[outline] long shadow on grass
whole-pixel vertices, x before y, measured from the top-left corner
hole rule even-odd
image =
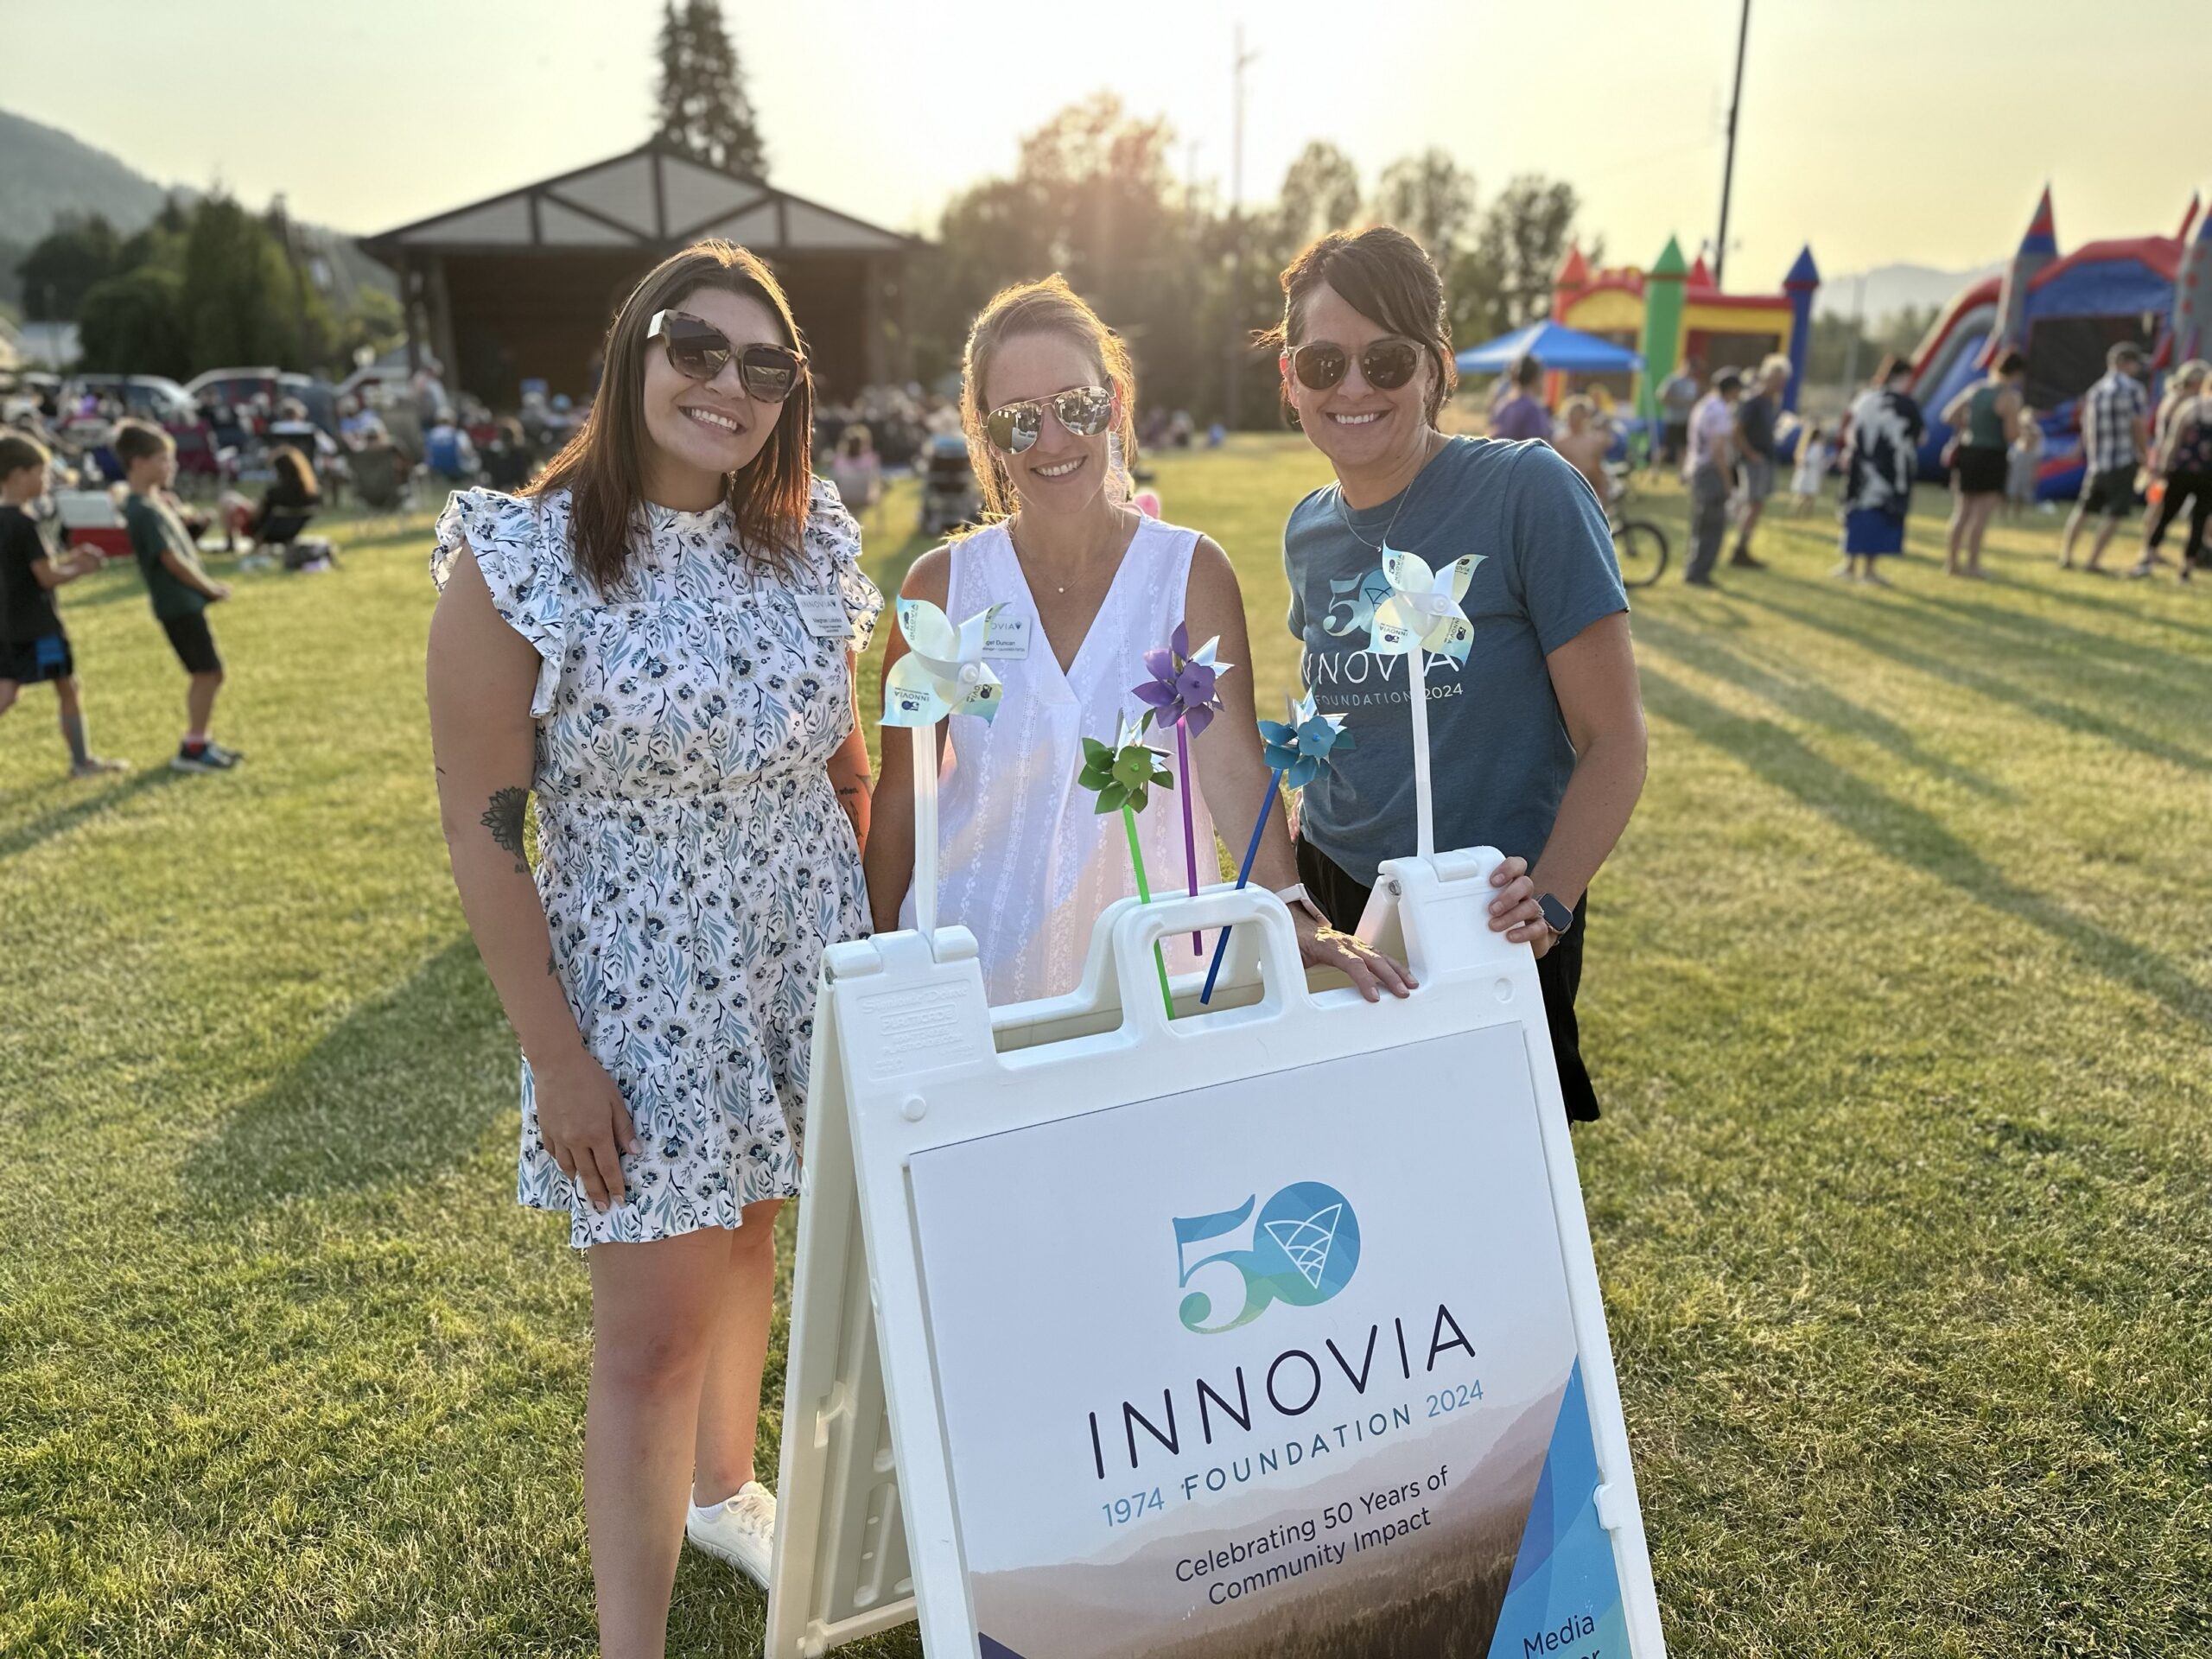
[[[1929,813],[1895,798],[1818,753],[1785,728],[1767,719],[1737,715],[1647,666],[1641,671],[1644,702],[1649,710],[1741,761],[1764,779],[1786,791],[1884,855],[1942,880],[1982,905],[2022,919],[2056,939],[2083,963],[2115,983],[2153,995],[2182,1019],[2212,1027],[2212,990],[2193,981],[2168,959],[2085,919],[2050,899],[2017,886]]]
[[[169,784],[182,776],[165,765],[137,772],[110,786],[54,809],[5,834],[0,834],[0,862],[10,861],[154,787]]]
[[[1848,642],[1904,665],[2019,709],[2065,729],[2112,742],[2145,756],[2200,772],[2212,772],[2212,757],[2136,729],[2102,715],[2040,696],[2008,679],[1956,659],[1916,650],[1876,626],[1863,626],[1762,594],[1751,593],[1746,584],[1738,584],[1738,594],[1749,603]],[[1869,613],[1888,621],[1904,613]]]
[[[462,936],[429,960],[397,989],[359,1005],[295,1065],[238,1109],[186,1162],[181,1178],[188,1192],[216,1204],[235,1206],[421,1181],[464,1163],[487,1128],[517,1107],[512,1041],[471,939]]]
[[[1795,678],[1751,661],[1708,635],[1681,627],[1648,611],[1638,615],[1634,629],[1638,644],[1651,644],[1685,664],[1737,685],[1780,709],[1834,731],[1869,740],[1905,763],[1985,797],[2010,800],[2013,791],[1926,749],[1910,732],[1896,722],[1810,680]]]
[[[2181,690],[2212,691],[2212,662],[2204,652],[2186,655],[2154,645],[2138,644],[2037,614],[2005,607],[1900,588],[1892,590],[1898,600],[1936,613],[1930,620],[1940,626],[1944,619],[1957,618],[1975,631],[2003,636],[2070,665],[2091,665],[2108,675],[2145,675],[2179,683]],[[2015,591],[2040,594],[2040,590],[2021,585]]]

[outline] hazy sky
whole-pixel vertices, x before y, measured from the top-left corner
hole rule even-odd
[[[1451,0],[1274,0],[1240,6],[1145,0],[1084,8],[1047,0],[735,0],[726,4],[781,186],[894,227],[928,232],[951,190],[1014,163],[1018,137],[1064,105],[1103,86],[1179,130],[1178,170],[1229,188],[1232,27],[1242,12],[1248,46],[1245,196],[1264,200],[1307,138],[1329,137],[1351,155],[1369,181],[1390,158],[1433,144],[1446,148],[1489,191],[1524,169],[1570,179],[1612,257],[1647,263],[1671,230],[1692,250],[1716,222],[1738,0],[1554,0],[1537,6]],[[163,181],[223,182],[254,204],[282,189],[297,214],[359,233],[380,230],[632,148],[647,131],[658,0],[10,0],[15,59],[0,105],[68,130]],[[1960,269],[2009,253],[2046,178],[2054,185],[2060,241],[2175,229],[2192,189],[2212,186],[2202,1],[1754,0],[1732,225],[1732,287],[1774,284],[1804,241],[1832,274],[1899,260]]]

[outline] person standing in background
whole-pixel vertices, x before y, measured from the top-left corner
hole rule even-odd
[[[2212,365],[2194,359],[2177,368],[2172,377],[2174,387],[2159,412],[2158,442],[2149,465],[2161,485],[2160,499],[2147,524],[2139,563],[2127,574],[2133,577],[2147,577],[2162,560],[2158,550],[2166,528],[2178,517],[2184,500],[2192,503],[2190,530],[2178,558],[2178,578],[2186,582],[2205,553],[2208,518],[2212,518]]]
[[[1924,420],[1916,402],[1904,389],[1911,374],[1910,362],[1893,353],[1882,359],[1873,384],[1852,406],[1841,507],[1843,558],[1832,575],[1889,585],[1877,568],[1878,558],[1901,553]]]
[[[0,715],[15,705],[22,684],[46,682],[54,684],[59,703],[60,728],[71,755],[71,776],[79,779],[125,770],[125,763],[94,757],[88,749],[80,693],[71,645],[59,614],[53,590],[101,569],[102,558],[93,549],[80,549],[67,560],[59,560],[29,507],[47,489],[51,458],[44,448],[24,435],[0,435]]]
[[[1688,446],[1684,468],[1691,498],[1692,556],[1684,580],[1689,586],[1714,587],[1711,575],[1727,530],[1730,479],[1734,467],[1737,432],[1736,408],[1743,385],[1739,371],[1723,368],[1713,378],[1712,388],[1693,409],[1688,429]]]
[[[1686,452],[1691,413],[1700,399],[1703,372],[1701,360],[1693,357],[1687,359],[1659,385],[1657,396],[1661,414],[1662,442],[1654,453],[1654,466],[1678,466]]]
[[[2041,464],[2045,448],[2044,435],[2036,411],[2024,406],[2016,424],[2014,438],[2008,455],[2005,513],[2008,518],[2015,518],[2035,505]]]
[[[2083,394],[2079,417],[2085,467],[2081,493],[2064,528],[2058,566],[2071,570],[2075,542],[2088,515],[2102,518],[2085,569],[2098,573],[2104,551],[2133,504],[2136,470],[2148,451],[2150,396],[2139,378],[2145,364],[2142,349],[2133,342],[2121,341],[2107,352],[2107,372]]]
[[[1802,517],[1808,513],[1821,493],[1826,478],[1833,464],[1836,448],[1833,438],[1822,425],[1808,424],[1801,441],[1792,484],[1795,516]]]
[[[1553,434],[1553,422],[1536,393],[1543,373],[1541,364],[1532,355],[1524,355],[1515,362],[1510,372],[1510,393],[1496,410],[1491,421],[1491,435],[1500,440],[1549,440]]]
[[[1730,561],[1731,567],[1760,570],[1766,566],[1751,553],[1751,539],[1774,486],[1777,461],[1777,429],[1791,366],[1787,357],[1774,353],[1763,360],[1752,393],[1743,400],[1737,410],[1737,436],[1741,456],[1740,488],[1737,511],[1738,540]]]
[[[1997,509],[2006,486],[2010,452],[2023,405],[2027,359],[2018,350],[2008,350],[1999,359],[1983,381],[1959,394],[1942,412],[1942,419],[1961,435],[1955,468],[1957,493],[1948,532],[1946,574],[1980,579],[1981,549],[1987,523]]]
[[[829,467],[830,478],[847,511],[856,515],[864,512],[879,499],[881,486],[880,460],[874,448],[871,431],[865,424],[855,423],[844,427]]]

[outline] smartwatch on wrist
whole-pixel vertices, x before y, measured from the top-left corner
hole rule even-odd
[[[1277,895],[1287,906],[1303,911],[1319,925],[1329,926],[1328,919],[1311,898],[1303,882],[1277,891]]]
[[[1546,892],[1537,900],[1544,920],[1555,936],[1563,936],[1572,928],[1573,912],[1551,893]]]

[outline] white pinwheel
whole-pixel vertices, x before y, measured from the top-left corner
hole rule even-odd
[[[1409,655],[1418,648],[1465,664],[1472,637],[1472,629],[1461,607],[1474,570],[1486,556],[1472,553],[1435,572],[1417,555],[1394,550],[1383,546],[1382,567],[1391,594],[1375,606],[1369,650],[1381,656]]]
[[[927,601],[902,598],[896,602],[899,626],[910,649],[884,677],[884,726],[928,727],[951,714],[968,714],[991,721],[1002,700],[1003,684],[982,658],[990,621],[1003,606],[993,606],[955,628],[941,608]]]
[[[912,744],[915,927],[935,950],[938,875],[938,756],[935,729],[938,722],[951,714],[973,715],[989,722],[1003,700],[1003,683],[982,658],[990,622],[1002,606],[994,605],[955,628],[941,608],[930,601],[901,598],[897,604],[898,625],[909,649],[885,674],[883,726],[909,728]]]
[[[1486,555],[1468,554],[1437,572],[1418,556],[1389,549],[1386,542],[1382,550],[1383,573],[1391,592],[1374,607],[1369,651],[1383,658],[1403,656],[1408,663],[1415,791],[1417,855],[1426,858],[1434,853],[1433,810],[1427,721],[1426,676],[1428,657],[1433,653],[1465,665],[1472,639],[1472,629],[1461,605],[1475,569]]]

